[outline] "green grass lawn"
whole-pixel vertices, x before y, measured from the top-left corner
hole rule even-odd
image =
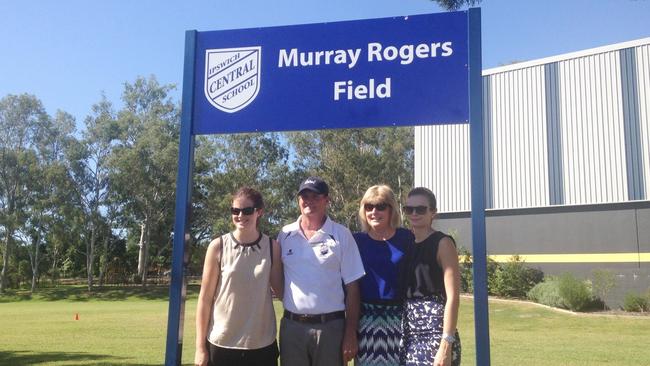
[[[107,289],[89,297],[81,287],[64,287],[56,289],[43,290],[32,298],[19,292],[0,297],[0,365],[161,365],[164,360],[167,313],[167,288],[151,288],[144,292],[138,288]],[[650,348],[645,345],[650,337],[650,317],[596,316],[578,316],[562,313],[532,305],[490,302],[491,361],[495,365],[650,365]],[[461,314],[459,325],[463,348],[463,365],[473,365],[475,361],[472,299],[463,298],[461,302]],[[186,309],[183,363],[190,365],[193,360],[194,346],[194,321],[197,287],[190,287]],[[276,313],[280,314],[281,305],[276,303]],[[77,313],[80,320],[74,320]]]

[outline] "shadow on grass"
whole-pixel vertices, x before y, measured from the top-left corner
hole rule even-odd
[[[31,300],[50,301],[72,301],[76,302],[97,301],[123,301],[131,299],[148,300],[167,300],[169,296],[169,287],[166,285],[150,285],[146,287],[136,286],[106,286],[102,288],[96,287],[91,294],[87,291],[87,287],[75,285],[60,285],[62,286],[47,288],[41,288],[32,295],[27,291],[12,291],[0,296],[0,303],[27,301]],[[199,286],[194,284],[187,285],[187,298],[195,297],[199,291]]]
[[[132,363],[126,362],[124,358],[114,356],[97,354],[68,352],[44,352],[40,353],[31,351],[0,351],[0,365],[37,365],[45,363],[58,363],[65,362],[71,365],[91,365],[95,366],[104,365],[115,365],[144,366],[150,364]]]
[[[0,295],[0,303],[12,302],[23,301],[31,300],[32,298],[31,294],[28,292],[26,292],[6,291],[4,294]]]

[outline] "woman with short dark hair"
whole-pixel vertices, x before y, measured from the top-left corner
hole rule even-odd
[[[417,366],[425,365],[442,366],[460,366],[461,353],[460,340],[456,327],[458,318],[460,283],[458,256],[453,238],[439,231],[433,229],[432,225],[437,212],[437,204],[435,195],[428,188],[418,187],[409,192],[406,204],[403,209],[409,221],[416,240],[413,250],[408,253],[402,275],[402,281],[405,300],[402,321],[403,334],[400,355],[400,365]]]

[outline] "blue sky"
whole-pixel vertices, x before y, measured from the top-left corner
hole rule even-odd
[[[347,0],[295,1],[287,0],[185,1],[123,0],[99,1],[75,0],[51,1],[0,1],[0,97],[10,94],[31,93],[41,99],[49,113],[53,114],[58,108],[71,113],[80,125],[94,103],[100,100],[102,92],[118,106],[123,84],[141,76],[156,75],[160,82],[178,84],[174,97],[180,98],[185,29],[213,30],[338,21],[430,13],[441,11],[434,2],[427,0]],[[489,68],[512,62],[541,58],[650,36],[650,0],[484,0],[482,6],[483,66]]]

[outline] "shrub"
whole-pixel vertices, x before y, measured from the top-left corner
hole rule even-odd
[[[565,306],[572,311],[581,311],[585,309],[593,303],[592,295],[590,290],[586,283],[578,279],[573,275],[569,273],[566,273],[559,278],[559,294]]]
[[[616,278],[613,272],[608,270],[602,269],[597,269],[592,272],[592,286],[594,294],[601,300],[603,305],[602,307],[605,308],[604,300],[609,291],[616,286]]]
[[[509,262],[501,264],[497,267],[490,281],[492,285],[492,289],[495,295],[506,297],[525,298],[527,293],[538,283],[543,280],[543,272],[538,269],[528,268],[517,254],[516,255],[511,258]]]
[[[458,251],[460,259],[459,263],[461,279],[461,292],[473,293],[473,268],[472,257],[470,253],[466,248],[459,246]],[[493,278],[496,271],[499,266],[497,262],[489,258],[487,260],[488,294],[495,295],[489,279]]]
[[[564,308],[565,306],[560,295],[559,288],[559,279],[556,277],[546,277],[543,282],[541,282],[534,286],[527,294],[529,299],[535,302],[554,307]]]
[[[633,293],[628,293],[625,297],[623,307],[624,310],[630,312],[641,312],[650,311],[650,305],[647,298],[641,295]]]
[[[462,246],[458,246],[458,253],[460,258],[459,263],[460,274],[461,280],[461,292],[469,293],[473,292],[473,283],[472,262],[471,255],[468,249]]]

